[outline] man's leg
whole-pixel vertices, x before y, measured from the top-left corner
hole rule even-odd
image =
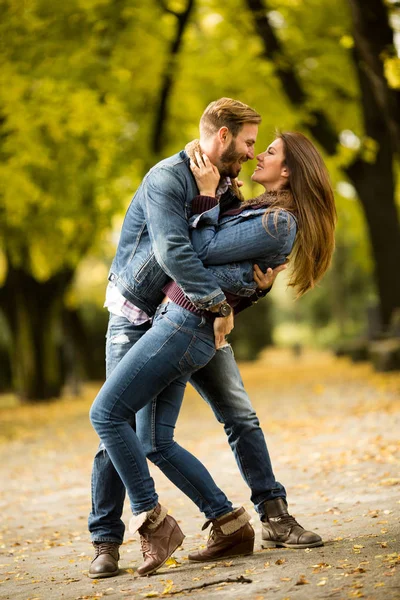
[[[123,510],[125,495],[125,488],[102,443],[101,442],[94,459],[91,484],[92,502],[92,508],[88,521],[89,529],[96,553],[89,572],[89,577],[96,578],[112,576],[118,574],[118,548],[123,540],[125,526],[121,518]],[[108,377],[129,350],[150,327],[150,322],[139,326],[134,325],[125,318],[110,314],[106,340],[106,376]]]
[[[190,382],[211,407],[217,419],[223,425],[240,471],[251,491],[251,499],[263,523],[262,539],[266,546],[277,545],[300,548],[322,545],[322,540],[316,533],[306,531],[287,513],[286,492],[282,484],[276,481],[264,435],[260,427],[258,419],[245,390],[231,347],[227,345],[219,350],[208,364],[191,376]]]
[[[230,346],[225,346],[216,352],[212,360],[204,367],[192,375],[190,382],[211,407],[218,421],[223,424],[232,450],[243,478],[251,490],[251,499],[258,513],[263,517],[263,504],[266,500],[270,500],[278,497],[286,498],[286,492],[283,486],[275,479],[269,454],[262,429],[260,428],[259,421],[244,387],[242,379]]]

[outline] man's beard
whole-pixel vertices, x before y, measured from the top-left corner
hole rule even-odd
[[[236,151],[236,145],[234,140],[232,140],[229,145],[220,156],[220,167],[219,169],[221,176],[234,178],[237,177],[238,173],[232,170],[235,163],[238,163],[242,156],[242,154]]]

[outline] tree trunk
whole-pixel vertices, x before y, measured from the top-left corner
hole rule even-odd
[[[24,400],[29,401],[47,400],[60,395],[64,381],[60,355],[61,337],[61,317],[63,296],[72,278],[72,272],[60,273],[44,283],[39,282],[21,269],[9,265],[7,279],[0,292],[0,306],[4,313],[10,329],[12,342],[11,353],[11,365],[15,392]]]
[[[383,145],[377,154],[376,162],[372,165],[360,160],[349,167],[347,171],[362,201],[375,263],[375,276],[380,302],[381,321],[384,329],[389,327],[393,313],[400,305],[400,280],[398,276],[398,272],[400,261],[400,234],[397,211],[394,201],[392,158],[390,150]],[[388,146],[391,140],[387,140]]]
[[[178,21],[177,27],[174,39],[171,41],[160,90],[158,107],[156,113],[154,124],[152,142],[152,150],[156,156],[161,155],[165,141],[165,127],[167,119],[168,109],[168,105],[174,83],[176,70],[176,63],[183,40],[184,33],[188,24],[194,5],[194,0],[187,0],[186,8],[182,12],[178,13],[166,7],[166,2],[159,0],[165,11],[175,16]]]
[[[395,201],[395,191],[393,167],[393,133],[386,125],[386,117],[380,109],[376,95],[371,87],[369,77],[366,71],[359,51],[356,47],[353,54],[361,90],[361,99],[366,134],[378,144],[375,160],[366,160],[362,150],[355,162],[347,168],[347,172],[356,189],[363,206],[370,237],[371,244],[375,261],[375,276],[379,294],[382,324],[384,328],[388,328],[394,311],[400,307],[400,280],[397,275],[400,262],[400,229],[397,208]]]

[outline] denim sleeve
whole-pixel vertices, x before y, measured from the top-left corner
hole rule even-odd
[[[220,208],[219,204],[214,207],[200,214],[193,216],[190,220],[190,235],[193,247],[196,253],[203,262],[206,259],[209,246],[216,234],[220,213]]]
[[[224,300],[225,296],[211,272],[206,269],[194,250],[189,237],[189,227],[185,212],[186,191],[182,178],[175,172],[167,168],[162,168],[151,171],[147,178],[144,192],[145,196],[145,204],[144,209],[146,221],[155,256],[162,269],[179,285],[185,294],[195,306],[201,309],[206,309]]]
[[[200,253],[201,258],[206,265],[218,265],[247,260],[257,260],[261,258],[272,259],[281,255],[288,255],[292,248],[296,232],[296,224],[294,219],[287,211],[280,211],[277,215],[273,212],[268,215],[267,224],[264,223],[264,215],[259,213],[246,218],[240,216],[234,221],[230,220],[225,227],[223,223],[216,225],[210,221],[192,233],[194,249]]]

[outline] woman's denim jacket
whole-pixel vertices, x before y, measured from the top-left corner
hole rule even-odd
[[[282,210],[270,212],[265,220],[266,207],[254,209],[246,209],[239,213],[220,217],[220,206],[218,205],[199,215],[195,215],[190,219],[191,237],[194,249],[199,257],[219,282],[223,290],[240,296],[249,297],[253,294],[257,286],[253,278],[253,264],[256,263],[265,272],[268,267],[274,268],[285,262],[293,246],[297,229],[295,217],[289,212]]]
[[[188,221],[190,214],[191,201],[199,192],[189,166],[189,159],[185,151],[181,152],[158,163],[147,173],[133,198],[125,216],[117,251],[109,272],[109,280],[113,281],[124,296],[134,304],[149,314],[153,314],[163,297],[162,288],[171,278],[175,280],[193,304],[200,309],[205,309],[224,300],[225,296],[217,279],[211,271],[205,267],[194,251],[190,240]]]

